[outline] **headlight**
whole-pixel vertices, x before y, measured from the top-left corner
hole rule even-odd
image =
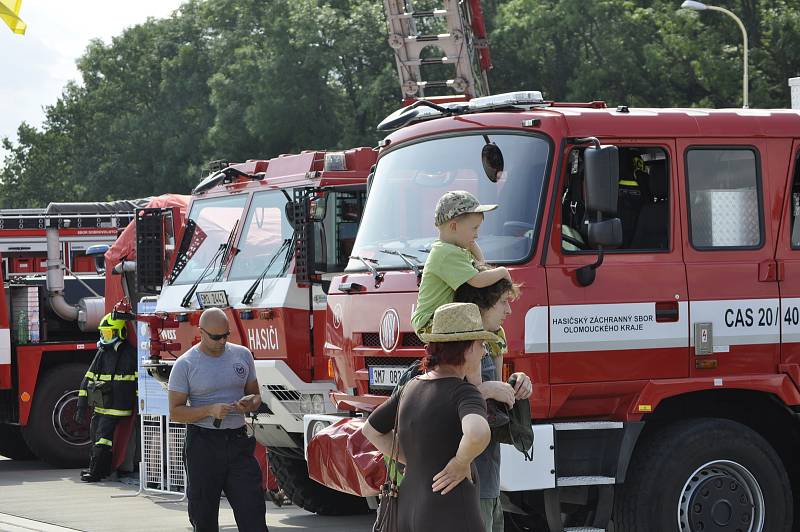
[[[311,438],[315,437],[320,431],[329,425],[329,423],[325,421],[318,420],[311,424],[309,431]]]
[[[301,412],[305,414],[313,412],[312,396],[308,394],[302,394],[300,405]]]
[[[323,395],[319,394],[313,394],[312,397],[312,403],[313,413],[318,414],[323,414],[325,411],[324,399]]]

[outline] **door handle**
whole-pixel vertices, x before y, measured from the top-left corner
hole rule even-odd
[[[660,323],[671,322],[677,322],[679,319],[679,308],[678,301],[668,301],[666,302],[656,302],[655,317],[656,315],[656,322]]]

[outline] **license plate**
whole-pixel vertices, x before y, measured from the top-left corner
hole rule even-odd
[[[399,381],[402,374],[406,371],[407,367],[405,366],[379,366],[377,367],[369,367],[369,382],[370,386],[378,388],[393,388]]]
[[[220,307],[225,307],[229,306],[226,292],[222,290],[217,291],[197,292],[196,297],[201,308]]]

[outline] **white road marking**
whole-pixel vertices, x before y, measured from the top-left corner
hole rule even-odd
[[[80,532],[75,529],[54,525],[47,523],[6,514],[0,513],[0,530],[7,532],[25,532],[29,531],[38,532]]]

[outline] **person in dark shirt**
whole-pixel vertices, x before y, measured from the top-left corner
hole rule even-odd
[[[435,311],[430,332],[421,336],[427,344],[428,355],[423,366],[423,373],[406,384],[402,392],[393,396],[374,411],[362,428],[364,436],[384,454],[390,454],[396,415],[399,446],[399,461],[407,465],[398,498],[399,530],[406,532],[420,532],[434,530],[438,532],[482,532],[484,528],[480,513],[477,474],[471,461],[489,444],[490,432],[487,421],[485,401],[475,386],[466,381],[466,374],[478,367],[484,350],[483,341],[498,341],[497,337],[483,329],[478,308],[475,304],[452,303],[441,306]]]

